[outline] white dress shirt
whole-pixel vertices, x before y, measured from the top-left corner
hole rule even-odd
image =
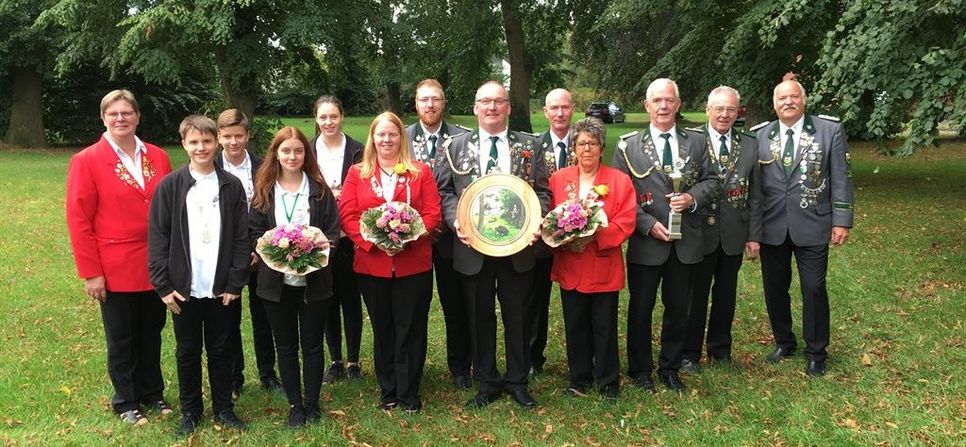
[[[276,223],[280,226],[288,224],[299,224],[307,226],[310,225],[309,200],[309,187],[307,175],[303,172],[302,182],[296,192],[292,192],[285,190],[277,181],[274,190],[274,211]],[[304,276],[284,274],[283,283],[292,286],[306,286],[306,280]],[[291,220],[287,214],[291,214]]]
[[[511,174],[511,169],[510,148],[508,138],[508,131],[505,129],[498,134],[492,135],[479,128],[479,153],[480,171],[481,175],[487,175],[486,169],[490,159],[490,155],[491,141],[489,137],[494,136],[498,137],[497,146],[498,157],[495,172]]]
[[[245,153],[245,157],[242,163],[237,166],[231,163],[222,150],[223,165],[226,172],[232,174],[240,180],[246,192],[246,200],[250,208],[250,206],[254,191],[252,172],[252,166],[250,157],[247,151]]]
[[[342,183],[342,168],[344,161],[345,151],[347,140],[343,132],[342,136],[341,145],[338,151],[332,151],[325,145],[323,136],[319,136],[316,141],[317,160],[324,179],[329,186],[334,189],[339,189]]]
[[[214,298],[213,288],[220,245],[221,223],[219,200],[219,184],[215,170],[205,176],[189,168],[190,175],[196,181],[188,190],[185,203],[188,223],[189,247],[191,266],[191,296],[197,298]]]
[[[725,142],[729,155],[732,150],[731,134],[731,130],[723,134],[718,133],[712,126],[708,126],[708,130],[709,138],[712,143],[712,147],[714,152],[714,156],[716,159],[720,152],[721,136],[727,137]]]
[[[665,160],[663,160],[664,152],[664,138],[661,137],[661,134],[666,133],[670,134],[670,138],[668,140],[670,144],[672,157],[671,163],[672,167],[679,159],[679,149],[676,131],[676,126],[674,126],[666,132],[661,131],[652,125],[650,125],[650,136],[655,147],[658,159],[663,166]]]
[[[558,145],[559,142],[563,142],[566,148],[567,153],[571,150],[570,137],[569,133],[562,139],[558,138],[555,133],[551,130],[549,131],[551,139],[551,146],[550,148],[552,153],[555,166],[560,166],[559,153],[560,149]]]
[[[142,163],[143,155],[146,154],[146,145],[135,135],[135,150],[133,159],[129,156],[112,140],[106,131],[103,135],[106,140],[111,146],[126,169],[139,185],[144,190],[144,181],[142,167]]]
[[[796,123],[789,127],[779,121],[780,127],[781,143],[781,147],[783,151],[789,137],[786,133],[789,128],[795,133],[791,136],[795,148],[795,152],[792,158],[797,158],[799,150],[798,145],[804,125],[804,115]]]
[[[382,196],[387,203],[393,200],[395,194],[395,190],[397,185],[398,177],[391,168],[388,172],[380,167],[380,185],[382,189]]]

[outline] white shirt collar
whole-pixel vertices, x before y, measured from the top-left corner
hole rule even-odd
[[[189,172],[191,176],[196,182],[207,181],[215,180],[217,178],[217,174],[215,170],[213,170],[208,174],[202,174],[192,169],[189,164]]]
[[[108,133],[104,131],[103,135],[104,137],[119,156],[123,154],[126,155],[120,147],[113,141]],[[147,153],[146,146],[136,135],[134,136],[135,142],[135,149],[136,153],[140,152],[141,156]]]
[[[652,138],[656,141],[661,138],[660,135],[664,133],[669,133],[670,135],[669,141],[676,141],[676,125],[671,127],[668,131],[665,132],[658,129],[651,124],[649,124],[650,132],[653,137]]]
[[[783,138],[787,132],[787,129],[791,128],[795,133],[797,135],[801,133],[803,129],[804,123],[804,114],[797,122],[790,127],[779,121],[780,125],[780,131]]]
[[[250,168],[250,157],[247,150],[245,152],[245,156],[244,160],[241,164],[236,166],[230,162],[225,154],[225,150],[222,150],[221,154],[223,161],[223,165],[227,168],[237,170],[246,170]]]
[[[419,124],[421,128],[425,138],[428,140],[430,136],[436,135],[438,140],[442,136],[441,134],[443,129],[443,125],[442,120],[436,132],[430,132],[420,120]]]
[[[490,137],[495,136],[499,139],[498,143],[501,142],[506,142],[508,137],[508,129],[504,129],[500,132],[496,134],[490,134],[481,128],[479,129],[480,137],[480,141],[484,142],[490,139]]]
[[[722,136],[726,137],[726,143],[729,147],[731,143],[731,136],[732,130],[730,129],[724,134],[719,133],[716,129],[709,125],[708,128],[709,135],[709,139],[713,142],[716,148],[720,143],[720,137]]]
[[[304,195],[308,195],[309,191],[308,179],[307,175],[303,171],[302,180],[299,189],[295,192],[291,192],[286,190],[282,187],[278,181],[276,181],[275,188],[276,194],[283,194],[294,195],[299,194]]]
[[[559,142],[563,142],[569,149],[570,145],[570,133],[566,134],[564,138],[558,138],[552,130],[548,130],[551,138],[551,144],[555,151],[559,149],[557,145]]]

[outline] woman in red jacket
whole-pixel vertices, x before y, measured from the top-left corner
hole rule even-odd
[[[163,399],[164,384],[160,366],[161,334],[166,318],[165,307],[154,290],[148,276],[148,223],[149,205],[159,181],[172,170],[167,154],[157,146],[142,142],[135,134],[140,116],[138,105],[132,93],[126,90],[114,90],[103,98],[100,105],[101,119],[106,129],[99,141],[73,156],[68,167],[66,191],[66,219],[78,275],[85,280],[86,294],[99,302],[107,343],[108,373],[114,389],[112,406],[125,422],[140,425],[148,422],[139,409],[141,405],[164,414],[171,413],[171,408]]]
[[[371,124],[362,162],[351,167],[345,180],[340,198],[340,213],[343,230],[355,246],[353,269],[359,274],[359,285],[372,323],[375,371],[381,390],[380,409],[391,410],[398,405],[408,412],[418,412],[422,406],[419,396],[419,387],[426,355],[428,314],[432,291],[432,251],[429,235],[441,221],[440,198],[430,166],[412,159],[406,141],[403,123],[394,113],[386,112],[376,117]],[[407,203],[419,213],[428,232],[400,250],[385,249],[364,239],[360,232],[360,218],[365,211],[392,201]]]
[[[565,327],[568,362],[571,378],[567,393],[574,396],[584,395],[594,381],[606,399],[616,399],[619,392],[619,359],[617,334],[618,296],[625,283],[623,254],[621,246],[634,232],[636,220],[635,192],[629,177],[617,170],[601,165],[601,159],[606,133],[603,123],[596,118],[587,118],[576,123],[571,131],[578,165],[556,171],[550,178],[553,204],[557,206],[565,201],[593,196],[603,203],[603,210],[608,219],[608,226],[597,231],[590,239],[564,245],[555,249],[551,279],[560,284],[561,298]]]

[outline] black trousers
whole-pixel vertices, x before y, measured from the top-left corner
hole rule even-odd
[[[532,285],[532,270],[521,272],[515,271],[511,258],[498,258],[486,256],[480,272],[475,275],[463,275],[463,282],[470,318],[473,350],[474,378],[478,383],[478,391],[489,393],[527,389],[530,362],[528,344],[529,337],[525,314]],[[499,299],[505,339],[506,372],[501,379],[496,362],[496,316],[495,307],[497,298]]]
[[[619,292],[582,293],[576,290],[561,289],[561,299],[566,336],[567,358],[571,384],[587,388],[595,381],[600,389],[618,388],[620,365],[618,350],[618,312]]]
[[[260,380],[276,378],[275,367],[275,346],[269,320],[262,299],[255,294],[257,287],[256,276],[253,272],[250,276],[248,291],[255,359]],[[244,370],[245,364],[241,333],[242,311],[242,305],[233,308],[232,316],[231,331],[229,342],[232,358],[232,380],[234,388],[241,388],[244,382]]]
[[[434,246],[433,259],[437,291],[444,318],[446,334],[447,365],[452,376],[470,376],[472,365],[472,351],[469,318],[469,314],[463,294],[461,277],[453,267],[453,259],[440,256]]]
[[[330,306],[325,327],[325,337],[332,361],[342,361],[342,329],[344,320],[347,362],[354,363],[358,362],[360,349],[362,330],[362,304],[357,276],[352,267],[354,256],[354,248],[352,242],[347,238],[342,238],[332,258],[333,278],[333,297],[329,300]]]
[[[549,309],[552,284],[550,278],[553,262],[553,257],[537,258],[533,273],[533,290],[527,313],[527,318],[530,336],[528,346],[530,351],[531,365],[541,369],[547,360],[544,353],[547,344]]]
[[[708,357],[719,360],[731,357],[732,337],[731,333],[736,305],[737,278],[742,262],[742,255],[728,255],[719,246],[715,251],[704,256],[703,261],[693,269],[692,276],[691,303],[689,317],[687,340],[682,357],[696,362],[700,360],[702,351],[702,342],[705,338],[705,323],[707,322],[706,340]],[[710,316],[708,312],[708,296],[710,292],[711,296]]]
[[[658,285],[661,285],[661,300],[664,307],[661,334],[661,347],[658,364],[658,373],[665,374],[676,372],[679,368],[683,349],[687,333],[687,322],[689,306],[689,291],[692,265],[687,265],[680,262],[673,246],[665,264],[658,266],[649,266],[637,264],[628,264],[628,285],[630,296],[627,329],[628,375],[633,379],[649,375],[654,368],[652,353],[652,315],[656,302]]]
[[[203,414],[202,384],[202,349],[206,350],[208,375],[214,414],[234,408],[231,398],[231,377],[233,357],[229,342],[234,320],[233,315],[239,312],[241,305],[237,299],[228,306],[224,306],[220,298],[197,299],[193,297],[184,302],[179,302],[181,314],[172,314],[176,344],[177,371],[179,383],[179,396],[182,413],[197,418]]]
[[[805,355],[809,360],[824,361],[827,357],[827,348],[830,336],[830,315],[829,300],[826,285],[826,277],[828,262],[828,245],[802,247],[794,245],[787,235],[784,243],[780,245],[761,244],[761,258],[763,282],[766,306],[774,338],[777,346],[794,350],[798,346],[792,329],[791,300],[789,289],[791,282],[791,255],[795,255],[801,285],[803,334],[806,346]]]
[[[100,306],[107,347],[108,374],[113,385],[112,408],[118,414],[138,408],[141,403],[155,402],[163,398],[164,383],[162,377],[160,364],[161,348],[161,332],[166,322],[166,308],[154,290],[139,292],[117,292],[107,291],[107,298]]]
[[[422,406],[419,395],[419,390],[427,353],[427,331],[429,307],[432,299],[432,271],[427,271],[419,274],[397,278],[384,278],[359,274],[359,286],[366,304],[372,327],[374,352],[373,359],[377,380],[380,386],[382,403],[398,403],[405,406],[418,408]]]
[[[304,302],[304,287],[295,287],[283,285],[279,302],[263,300],[269,318],[277,349],[280,378],[290,405],[318,405],[321,388],[323,361],[323,332],[327,313],[330,303],[326,300]],[[302,355],[302,376],[300,376],[299,353],[300,346]],[[304,400],[303,397],[303,378],[304,380]]]

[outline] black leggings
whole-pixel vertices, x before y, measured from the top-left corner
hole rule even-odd
[[[280,378],[290,405],[317,405],[319,400],[324,356],[322,344],[323,327],[329,303],[327,300],[304,302],[305,288],[283,285],[279,303],[263,300],[274,336],[276,345]],[[300,378],[299,353],[300,346],[302,353],[302,374]],[[304,401],[302,391],[302,380],[304,380]]]

